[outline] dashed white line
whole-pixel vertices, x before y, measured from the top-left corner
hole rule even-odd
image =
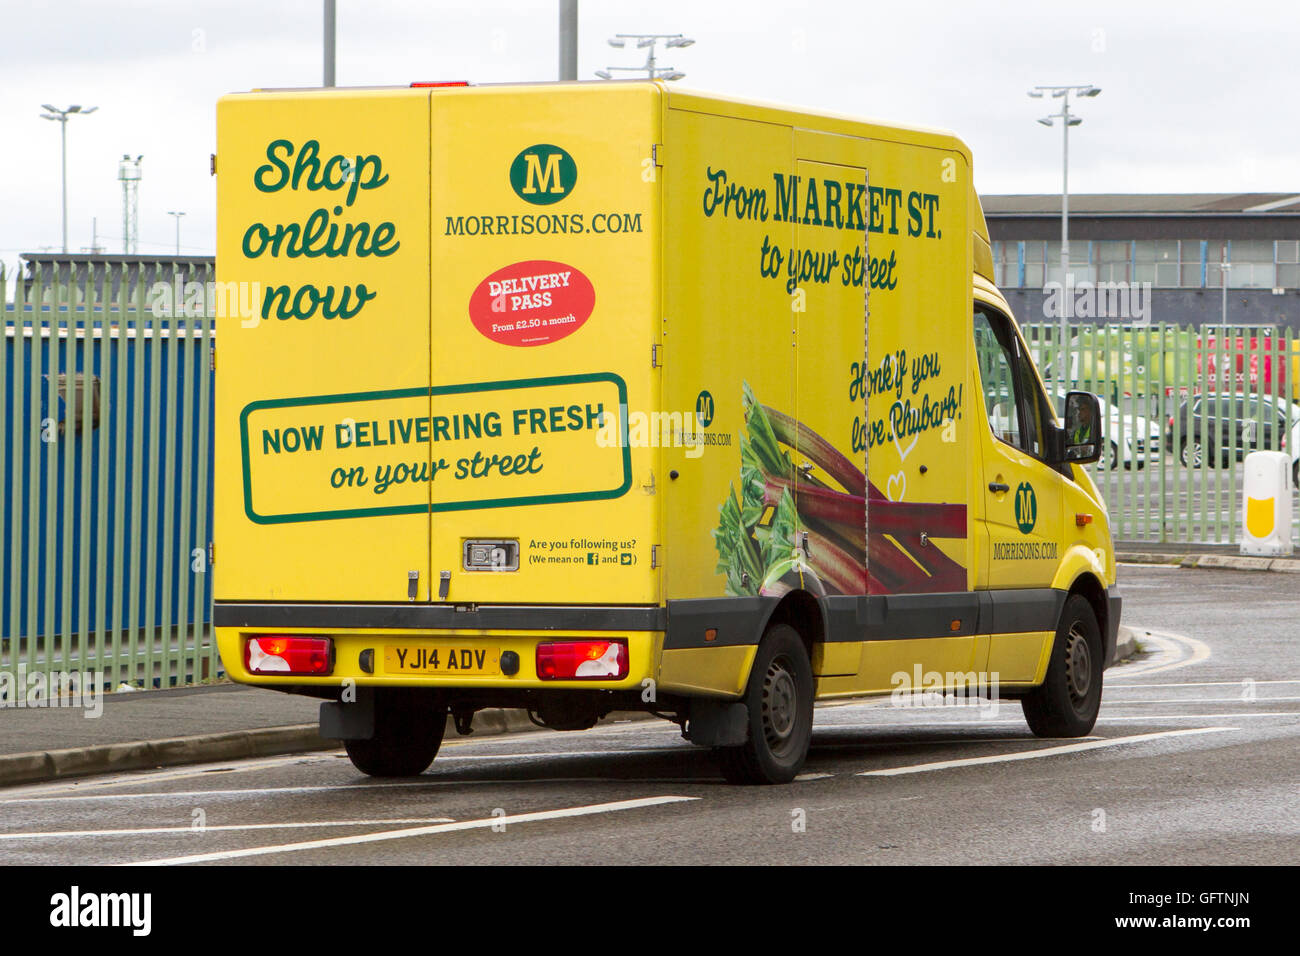
[[[154,866],[199,863],[381,842],[444,833],[600,814],[696,800],[700,798],[671,795],[665,795],[616,802],[500,816],[471,820],[286,844],[273,845],[126,863],[125,866]]]
[[[1300,684],[1300,679],[1255,680],[1255,679],[1242,678],[1238,680],[1228,681],[1178,682],[1142,684],[1115,684],[1109,685],[1111,689],[1121,689],[1125,690],[1142,688],[1149,689],[1158,689],[1183,687],[1241,686],[1248,680],[1256,686],[1280,684]]]
[[[180,834],[200,835],[206,832],[290,829],[306,829],[328,827],[377,826],[393,824],[421,824],[454,822],[454,818],[445,817],[411,818],[328,821],[313,821],[247,824],[205,825],[201,827],[187,826],[106,829],[64,831],[21,832],[0,833],[0,840],[16,840],[79,837],[101,837]]]
[[[858,776],[896,776],[986,764],[1019,761],[1085,751],[1171,737],[1221,732],[1237,729],[1226,727],[1202,728],[1168,731],[1114,738],[1107,738],[1013,753],[965,758],[899,767],[859,772]]]
[[[1171,720],[1208,720],[1239,719],[1267,717],[1287,717],[1300,719],[1300,711],[1280,712],[1257,711],[1251,712],[1204,714],[1162,714],[1106,716],[1099,717],[1097,723],[1103,723],[1121,721],[1141,721],[1150,723]]]

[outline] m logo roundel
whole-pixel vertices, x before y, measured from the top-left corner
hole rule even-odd
[[[536,144],[521,151],[512,162],[509,172],[510,183],[516,194],[525,201],[535,205],[549,205],[564,199],[576,186],[577,172],[576,163],[564,149],[550,144]]]
[[[1021,482],[1017,488],[1015,499],[1015,516],[1019,530],[1026,535],[1031,533],[1036,523],[1037,510],[1036,497],[1032,486],[1027,482]]]

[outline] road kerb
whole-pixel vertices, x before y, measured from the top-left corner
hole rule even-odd
[[[0,755],[0,787],[105,774],[209,762],[340,749],[341,742],[320,737],[317,724],[303,724],[219,733]],[[539,730],[521,710],[486,709],[477,713],[474,718],[473,737],[483,737]],[[651,715],[617,712],[607,719],[653,719]],[[457,736],[449,717],[447,731],[448,739]]]
[[[1289,573],[1300,573],[1300,560],[1293,558],[1273,558],[1261,556],[1222,554],[1185,554],[1166,552],[1116,552],[1116,561],[1122,563],[1173,566],[1189,569],[1208,569],[1262,571]]]

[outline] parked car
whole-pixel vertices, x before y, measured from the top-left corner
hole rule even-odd
[[[1259,449],[1287,450],[1289,437],[1293,457],[1296,451],[1296,438],[1289,434],[1300,420],[1300,409],[1285,398],[1275,402],[1270,396],[1208,393],[1189,397],[1169,419],[1165,438],[1170,447],[1178,449],[1179,460],[1184,466],[1197,468],[1205,461],[1213,466],[1228,467],[1233,456],[1239,462],[1251,451]]]

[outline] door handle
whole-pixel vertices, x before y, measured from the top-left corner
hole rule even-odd
[[[1009,484],[998,482],[990,482],[988,485],[989,490],[996,493],[1002,493],[1009,492],[1010,488]]]

